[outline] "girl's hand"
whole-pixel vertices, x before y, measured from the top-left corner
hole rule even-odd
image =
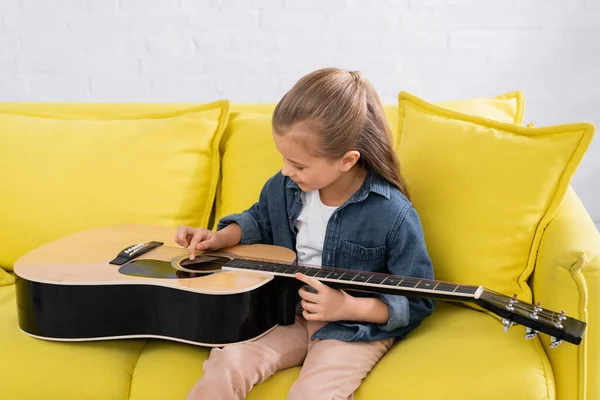
[[[301,303],[304,310],[303,315],[306,320],[321,321],[336,321],[349,319],[350,315],[349,304],[352,297],[342,290],[331,288],[319,281],[303,274],[298,273],[294,276],[299,280],[313,287],[319,293],[313,293],[308,291],[304,287],[300,288],[299,293],[302,299]]]
[[[175,239],[175,242],[185,248],[190,248],[190,260],[195,260],[195,252],[198,250],[217,250],[223,247],[218,233],[202,228],[194,228],[182,225],[178,228]]]

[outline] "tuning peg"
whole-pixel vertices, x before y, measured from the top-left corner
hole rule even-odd
[[[567,318],[565,314],[565,310],[562,310],[560,315],[558,316],[558,320],[555,324],[556,327],[560,329],[562,329],[563,328],[562,321],[566,320]]]
[[[541,302],[538,301],[536,305],[534,306],[533,311],[530,315],[531,318],[535,320],[539,319],[538,314],[542,309],[541,306]]]
[[[508,304],[506,307],[506,309],[510,311],[514,311],[514,304],[515,306],[518,302],[517,298],[517,294],[514,294],[512,298],[510,299]]]
[[[527,326],[526,331],[525,338],[528,339],[532,339],[536,337],[538,333],[538,331],[528,327]]]
[[[550,339],[550,348],[555,348],[559,346],[563,341],[561,340],[557,340],[555,337],[551,336]]]
[[[508,319],[504,318],[502,319],[502,323],[504,327],[504,332],[506,333],[510,327],[514,325],[514,323]]]

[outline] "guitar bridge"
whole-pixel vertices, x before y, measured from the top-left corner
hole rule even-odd
[[[108,263],[115,265],[122,265],[143,254],[147,252],[164,244],[163,242],[153,241],[148,242],[142,242],[131,246],[124,249],[112,260]]]

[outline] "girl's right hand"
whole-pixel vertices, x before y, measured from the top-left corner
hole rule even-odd
[[[202,228],[195,228],[181,225],[177,230],[175,242],[185,248],[190,248],[190,260],[194,260],[196,250],[217,250],[223,247],[221,243],[220,236],[217,232],[212,231]]]

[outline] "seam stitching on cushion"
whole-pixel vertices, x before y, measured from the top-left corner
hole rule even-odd
[[[515,115],[515,125],[522,125],[524,114],[524,106],[525,108],[523,94],[520,90],[516,92],[517,105],[517,109]]]
[[[525,132],[535,130],[548,130],[548,128],[553,127],[555,131],[546,136],[558,134],[571,133],[578,131],[587,132],[593,124],[586,122],[579,122],[564,124],[558,124],[549,126],[529,128],[507,122],[502,122],[478,115],[468,114],[450,109],[444,108],[433,103],[430,103],[406,92],[402,92],[399,96],[399,108],[402,101],[409,103],[413,106],[418,108],[430,114],[433,112],[427,107],[432,108],[435,115],[450,119],[454,119],[471,124],[480,125],[489,128],[493,128],[505,130],[509,129],[513,129],[520,135],[525,135]],[[540,137],[540,135],[527,135],[530,137]],[[565,129],[568,125],[572,129]],[[556,132],[556,128],[563,129]]]
[[[581,144],[586,136],[585,130],[581,132],[580,139],[572,152],[570,157],[559,177],[558,182],[553,189],[551,199],[545,208],[542,216],[539,220],[535,228],[533,237],[530,243],[529,253],[527,262],[525,268],[519,276],[516,284],[523,290],[523,286],[527,287],[532,297],[533,295],[532,289],[527,283],[528,278],[533,273],[537,259],[539,250],[544,232],[548,227],[551,221],[555,218],[559,207],[568,189],[569,183],[564,183],[565,187],[562,194],[562,198],[558,201],[558,189],[563,185],[563,181],[568,170],[571,169],[575,155],[581,151]],[[549,211],[555,203],[553,216],[549,216]],[[533,253],[534,247],[538,249]]]
[[[400,92],[398,99],[398,126],[396,130],[395,153],[399,153],[400,147],[401,137],[403,135],[399,134],[402,132],[405,118],[405,111],[404,107],[401,107],[402,98]],[[399,154],[397,156],[399,157]]]
[[[217,188],[221,174],[221,165],[220,144],[229,118],[230,106],[229,101],[222,101],[220,105],[220,114],[218,120],[218,125],[213,135],[211,146],[212,158],[212,165],[213,169],[211,178],[212,182],[207,202],[204,208],[201,225],[209,230],[213,228],[209,224],[212,212],[215,208]]]
[[[577,385],[576,383],[577,397],[580,400],[586,400],[586,368],[587,340],[587,335],[584,335],[582,342],[578,347],[577,352]],[[587,303],[588,301],[585,291],[581,289],[587,286],[585,280],[585,276],[579,271],[574,273],[571,268],[562,267],[569,272],[569,275],[573,280],[576,285],[579,296],[579,305],[578,310],[584,322],[588,323]],[[579,259],[572,265],[575,266],[581,260]]]
[[[522,122],[524,114],[524,105],[523,92],[519,90],[509,92],[494,97],[495,99],[506,100],[515,99],[516,103],[516,110],[513,116],[513,120],[515,125],[522,125]]]
[[[586,375],[587,342],[587,334],[585,334],[578,349],[577,356],[578,360],[577,364],[578,378],[577,380],[578,396],[580,400],[586,400],[586,391],[587,379]],[[583,289],[587,287],[585,277],[582,272],[584,265],[575,273],[571,268],[570,275],[576,284],[579,294],[579,311],[581,316],[586,323],[589,323],[587,308],[588,300],[586,290]]]
[[[79,113],[76,111],[64,114],[59,112],[45,111],[39,111],[35,113],[17,110],[11,110],[1,113],[7,115],[46,119],[54,119],[58,118],[66,120],[77,120],[108,121],[135,120],[144,119],[166,119],[209,110],[220,106],[229,100],[217,100],[215,101],[198,105],[192,107],[188,104],[180,104],[183,106],[188,107],[181,110],[171,112],[153,113],[151,112],[139,114],[127,114],[119,116],[114,116],[107,118],[101,115],[96,115],[85,113]],[[97,105],[97,103],[80,103],[84,105]],[[128,105],[131,103],[112,103],[114,106],[119,104]],[[59,103],[54,104],[61,105],[66,105],[71,103]],[[173,104],[165,103],[170,106]],[[102,105],[104,103],[98,103]],[[35,103],[30,104],[35,105]]]

